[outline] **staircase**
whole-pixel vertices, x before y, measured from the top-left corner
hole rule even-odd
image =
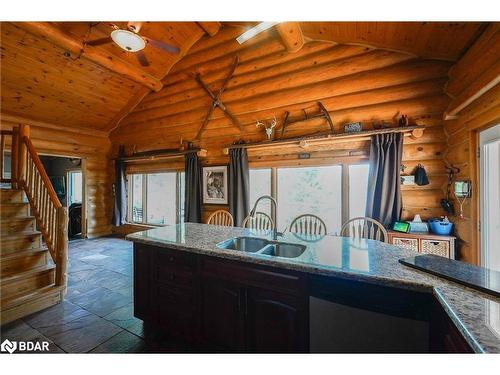
[[[66,289],[67,241],[66,237],[67,215],[57,198],[44,169],[29,139],[29,128],[21,126],[11,132],[2,130],[1,150],[3,155],[6,136],[12,136],[11,147],[12,177],[8,179],[3,176],[3,156],[0,162],[2,183],[5,187],[0,189],[0,310],[0,323],[4,324],[51,306],[61,301]]]

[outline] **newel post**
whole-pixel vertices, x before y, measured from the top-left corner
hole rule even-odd
[[[26,168],[27,158],[27,152],[26,143],[24,142],[24,138],[30,138],[30,127],[27,125],[19,124],[18,147],[18,155],[17,178],[19,187],[22,187],[26,180],[25,172]]]
[[[64,207],[59,207],[57,208],[56,249],[56,286],[63,286],[66,290],[67,280],[67,272],[68,250],[68,240],[67,233],[68,221],[68,217]]]

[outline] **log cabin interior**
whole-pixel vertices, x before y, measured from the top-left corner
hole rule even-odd
[[[44,341],[51,352],[252,353],[500,353],[500,179],[500,24],[496,22],[252,22],[225,21],[145,22],[1,22],[1,342]]]

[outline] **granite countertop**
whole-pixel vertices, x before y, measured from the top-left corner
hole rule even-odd
[[[248,229],[216,226],[204,224],[187,223],[149,230],[128,235],[127,239],[136,242],[229,259],[300,271],[313,274],[328,275],[379,284],[421,291],[425,290],[433,293],[464,337],[476,352],[500,353],[500,299],[474,290],[458,284],[403,265],[398,262],[400,258],[414,256],[415,252],[376,241],[333,236],[325,236],[313,238],[301,238],[295,234],[289,233],[279,238],[279,241],[307,245],[307,250],[297,258],[284,258],[261,254],[216,248],[216,243],[238,236],[250,236],[271,239],[273,235],[269,232],[258,232]]]

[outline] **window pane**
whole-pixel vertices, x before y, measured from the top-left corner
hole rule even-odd
[[[342,170],[341,166],[329,166],[325,167],[289,168],[282,168],[278,169],[278,190],[277,194],[278,202],[278,229],[281,230],[290,224],[293,219],[299,215],[308,213],[318,215],[326,224],[328,233],[336,233],[340,232],[342,212],[341,205],[341,200],[342,196],[341,191],[341,178]]]
[[[82,172],[70,172],[70,194],[69,196],[70,200],[69,204],[76,203],[81,203],[82,201]]]
[[[167,173],[147,174],[147,223],[154,224],[176,224],[176,196],[177,192],[176,187],[176,172],[171,173]]]
[[[143,217],[142,186],[142,182],[143,176],[139,174],[133,174],[132,177],[132,222],[142,222]]]
[[[365,217],[366,200],[368,179],[369,164],[362,164],[360,165],[349,165],[349,218],[360,217]]]
[[[271,169],[250,169],[249,174],[250,182],[249,180],[250,190],[250,209],[252,208],[258,198],[263,195],[271,195]],[[259,212],[264,212],[271,216],[271,204],[269,200],[265,200],[260,202],[258,208],[257,208]]]

